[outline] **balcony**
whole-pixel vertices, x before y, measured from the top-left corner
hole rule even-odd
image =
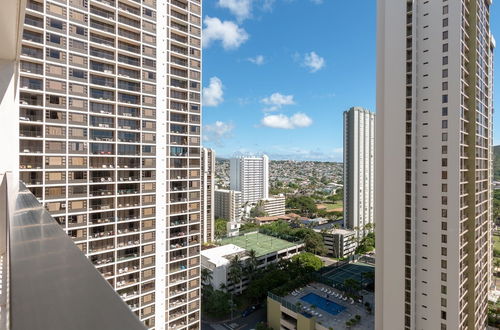
[[[3,270],[2,287],[0,298],[3,308],[0,316],[3,328],[16,330],[25,329],[47,329],[58,330],[79,328],[84,329],[93,329],[98,324],[100,329],[145,329],[142,323],[89,262],[84,255],[57,223],[23,184],[15,185],[10,173],[1,176],[0,208],[8,211],[0,216],[0,250]],[[93,258],[92,263],[97,264],[112,261],[102,256]],[[61,283],[65,283],[65,289],[61,288]]]

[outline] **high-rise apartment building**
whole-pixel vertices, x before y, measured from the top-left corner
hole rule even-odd
[[[242,215],[242,205],[241,192],[237,191],[229,190],[215,190],[215,194],[214,203],[213,207],[215,212],[215,217],[225,219],[231,222],[240,222]]]
[[[377,242],[376,275],[376,329],[486,329],[487,315],[487,298],[490,280],[491,256],[491,175],[492,111],[492,59],[495,43],[490,31],[490,0],[389,1],[378,0],[378,25],[376,163],[376,232]]]
[[[214,240],[215,219],[214,214],[214,205],[213,207],[215,190],[215,166],[216,154],[214,150],[207,148],[202,148],[201,163],[201,229],[202,243],[210,242]]]
[[[200,144],[201,0],[28,0],[23,35],[20,69],[20,177],[34,193],[117,292],[148,327],[156,329],[200,329],[200,286]]]
[[[361,237],[372,229],[367,224],[373,225],[374,221],[374,183],[375,171],[374,167],[375,157],[375,114],[365,109],[358,107],[353,107],[344,112],[344,149],[343,147],[344,158],[344,228],[355,230]]]
[[[230,186],[231,190],[241,191],[242,195],[242,203],[256,203],[261,199],[269,198],[269,160],[268,156],[264,155],[260,157],[255,157],[243,156],[230,159]]]

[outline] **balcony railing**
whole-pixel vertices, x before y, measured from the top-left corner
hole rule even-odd
[[[142,323],[89,261],[35,197],[22,183],[18,185],[10,173],[0,175],[0,259],[0,266],[4,275],[0,280],[2,285],[0,289],[0,328],[17,330],[26,329],[49,329],[53,330],[82,329],[124,329],[128,330],[145,329]]]

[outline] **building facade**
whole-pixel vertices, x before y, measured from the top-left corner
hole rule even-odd
[[[269,195],[269,159],[265,154],[261,157],[248,157],[244,156],[230,159],[230,186],[231,190],[242,191],[242,204],[248,203],[255,204],[261,199],[266,199]]]
[[[495,43],[489,28],[490,0],[452,1],[397,1],[379,0],[378,5],[377,106],[376,217],[377,256],[376,261],[376,329],[487,329],[487,299],[490,281],[491,261],[492,98],[493,51]]]
[[[116,0],[94,0],[46,1],[28,0],[22,42],[19,85],[20,115],[19,133],[20,139],[20,177],[128,305],[150,329],[182,328],[200,329],[200,220],[201,187],[200,178],[201,0],[146,0],[142,1]]]
[[[214,200],[215,202],[213,207],[215,212],[215,217],[228,220],[230,222],[237,222],[241,220],[242,212],[242,195],[240,191],[226,190],[219,189],[215,191],[215,196]]]
[[[266,199],[261,200],[262,206],[263,211],[265,212],[267,216],[281,216],[285,215],[285,205],[286,199],[284,195],[276,195],[278,196],[273,196]]]
[[[214,241],[215,216],[214,215],[215,185],[215,166],[216,154],[214,149],[202,148],[201,163],[201,171],[202,175],[201,179],[201,196],[202,200],[201,205],[201,222],[202,242],[204,243]]]
[[[333,229],[322,233],[324,241],[325,246],[327,249],[329,254],[336,258],[344,258],[354,254],[357,246],[356,232],[351,230],[337,229]]]
[[[370,225],[373,226],[374,220],[374,179],[375,175],[374,171],[375,153],[375,114],[365,109],[358,107],[353,107],[344,112],[344,146],[343,150],[344,154],[344,227],[350,229],[356,229],[359,233],[361,237],[371,230]]]

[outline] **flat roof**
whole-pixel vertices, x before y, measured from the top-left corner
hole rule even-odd
[[[245,249],[233,244],[225,244],[227,245],[220,246],[205,250],[201,250],[201,255],[206,258],[217,267],[224,265],[229,263],[229,260],[224,257],[247,251]]]
[[[248,251],[255,250],[258,257],[285,249],[293,247],[299,245],[299,244],[291,242],[271,236],[259,233],[252,233],[240,236],[229,237],[222,239],[222,245],[232,244],[236,245]]]

